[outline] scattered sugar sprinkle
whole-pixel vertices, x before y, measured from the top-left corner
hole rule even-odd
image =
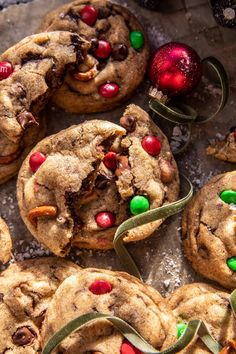
[[[46,249],[35,240],[31,241],[28,245],[24,240],[20,240],[16,242],[14,254],[13,254],[15,261],[21,261],[27,259],[39,257],[48,256],[51,254],[49,250]]]

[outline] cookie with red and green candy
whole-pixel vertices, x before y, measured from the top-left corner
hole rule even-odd
[[[176,318],[178,323],[178,337],[181,337],[185,330],[189,321],[198,319],[204,321],[211,335],[223,348],[220,354],[232,354],[236,348],[234,341],[236,334],[236,320],[230,305],[230,294],[225,289],[221,289],[204,283],[193,283],[182,286],[176,290],[166,298],[168,304]],[[195,337],[193,341],[183,350],[179,353],[188,354],[205,354],[212,353],[200,339],[200,338]]]
[[[148,39],[142,26],[136,18],[129,10],[118,4],[105,0],[78,0],[64,5],[47,14],[45,18],[40,26],[39,31],[48,31],[63,30],[77,33],[91,42],[91,48],[86,61],[76,68],[75,72],[67,74],[61,87],[53,96],[53,101],[59,106],[69,112],[83,113],[100,112],[110,110],[131,96],[143,80],[148,62],[149,50]]]
[[[78,271],[80,267],[71,262],[53,257],[40,258],[13,263],[4,271],[0,275],[0,353],[28,354],[35,354],[41,352],[41,327],[49,304],[57,288],[62,282],[66,278]]]
[[[214,142],[207,149],[207,155],[211,155],[220,160],[226,161],[229,162],[236,163],[236,127],[232,127],[230,130],[229,134],[228,134],[222,139],[220,139],[216,138]]]
[[[177,338],[177,332],[176,321],[161,295],[156,290],[140,281],[127,273],[87,268],[66,279],[57,290],[49,307],[42,328],[42,340],[43,346],[59,330],[69,322],[78,317],[89,313],[96,314],[102,313],[113,316],[124,321],[134,328],[150,345],[159,350],[163,350],[176,342]],[[57,353],[77,354],[81,353],[118,354],[141,354],[141,351],[135,348],[109,321],[102,319],[97,319],[91,323],[88,323],[61,342],[54,352]]]
[[[179,179],[177,166],[172,154],[166,137],[150,118],[148,114],[139,107],[134,105],[129,105],[120,120],[120,126],[111,122],[99,120],[86,121],[76,126],[71,127],[41,141],[32,151],[25,160],[19,173],[17,187],[18,202],[22,218],[30,231],[37,239],[57,255],[65,256],[72,246],[84,248],[108,249],[113,247],[113,240],[117,227],[124,221],[133,216],[154,208],[174,202],[178,197],[179,189]],[[141,240],[151,235],[163,223],[162,219],[135,228],[126,233],[125,242]]]
[[[236,209],[236,171],[232,171],[215,176],[208,181],[196,194],[190,202],[183,213],[182,226],[182,239],[185,253],[195,270],[206,277],[215,281],[227,288],[234,289],[236,286]]]
[[[3,183],[16,174],[22,162],[31,148],[44,136],[45,128],[45,123],[44,118],[40,114],[44,106],[55,89],[59,87],[66,69],[71,69],[83,60],[89,47],[88,43],[77,35],[69,32],[48,32],[27,37],[0,55],[0,162],[0,183]]]

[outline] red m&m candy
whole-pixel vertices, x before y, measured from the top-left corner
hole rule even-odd
[[[101,212],[96,215],[95,218],[97,225],[102,228],[108,228],[112,227],[115,223],[116,219],[114,214],[110,212],[106,211],[107,212]]]
[[[126,340],[125,339],[121,346],[120,353],[121,354],[143,354],[140,350],[136,348],[130,343]]]
[[[95,56],[100,59],[105,59],[109,57],[111,53],[111,48],[110,43],[104,40],[99,40],[98,42],[98,46],[95,52]]]
[[[98,295],[102,295],[108,293],[112,291],[112,285],[108,281],[102,280],[95,280],[89,287],[89,289],[93,294]]]
[[[87,24],[87,25],[92,26],[94,25],[97,20],[97,11],[94,7],[90,5],[86,5],[81,11],[80,14],[81,20]]]
[[[152,156],[156,156],[159,155],[161,148],[161,143],[157,137],[153,136],[147,136],[143,138],[141,143],[143,148],[148,154]]]
[[[0,62],[0,81],[9,77],[13,72],[14,71],[13,68],[12,64],[8,62]]]
[[[115,83],[108,83],[101,85],[99,88],[99,94],[105,98],[112,98],[118,95],[119,91],[119,85],[118,85]]]
[[[103,162],[106,167],[111,170],[115,170],[117,167],[117,154],[114,152],[108,152],[104,157]]]
[[[40,152],[36,152],[34,153],[30,156],[29,163],[31,169],[34,174],[45,161],[46,160],[46,156]]]

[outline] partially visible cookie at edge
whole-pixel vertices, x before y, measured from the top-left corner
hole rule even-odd
[[[192,284],[184,285],[167,297],[167,303],[170,307],[177,320],[179,325],[187,324],[191,320],[203,320],[215,340],[219,342],[223,347],[227,345],[230,340],[235,339],[236,325],[236,320],[232,311],[229,300],[230,294],[226,290],[217,288],[203,283],[194,283]],[[188,354],[209,354],[211,352],[200,339],[195,339],[183,350],[179,353]]]
[[[40,118],[40,113],[54,90],[61,85],[66,69],[70,70],[75,67],[85,59],[90,44],[76,34],[68,32],[50,32],[33,35],[25,38],[0,55],[0,61],[11,64],[13,72],[9,76],[0,81],[0,183],[4,182],[13,176],[18,170],[25,156],[35,143],[43,137],[45,125],[44,118]]]
[[[57,288],[64,279],[77,272],[80,268],[71,262],[53,257],[46,257],[18,262],[11,265],[5,271],[0,274],[0,329],[1,333],[0,340],[0,353],[29,354],[41,353],[41,328],[47,308]]]
[[[216,139],[214,143],[207,148],[207,155],[211,155],[220,160],[227,161],[227,162],[236,163],[236,128],[233,128],[231,132],[226,136],[224,140],[222,140]]]
[[[77,0],[60,7],[49,13],[45,18],[40,26],[39,31],[45,31],[64,30],[78,33],[92,43],[91,49],[87,58],[86,62],[79,66],[74,73],[68,73],[65,78],[64,83],[53,95],[53,101],[59,106],[69,112],[82,113],[100,112],[110,110],[131,96],[143,80],[147,65],[149,53],[148,39],[142,26],[133,14],[126,8],[122,6],[106,0]]]
[[[214,280],[223,286],[231,289],[236,287],[236,210],[235,206],[236,202],[236,170],[215,176],[199,190],[190,202],[183,213],[182,226],[182,237],[185,254],[190,261],[195,270],[210,279]]]

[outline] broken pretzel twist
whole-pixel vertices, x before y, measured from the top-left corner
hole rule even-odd
[[[43,217],[47,216],[50,217],[54,217],[56,216],[58,211],[57,207],[53,206],[41,206],[33,208],[29,211],[28,216],[29,221],[35,226],[37,225],[37,218],[39,217]]]

